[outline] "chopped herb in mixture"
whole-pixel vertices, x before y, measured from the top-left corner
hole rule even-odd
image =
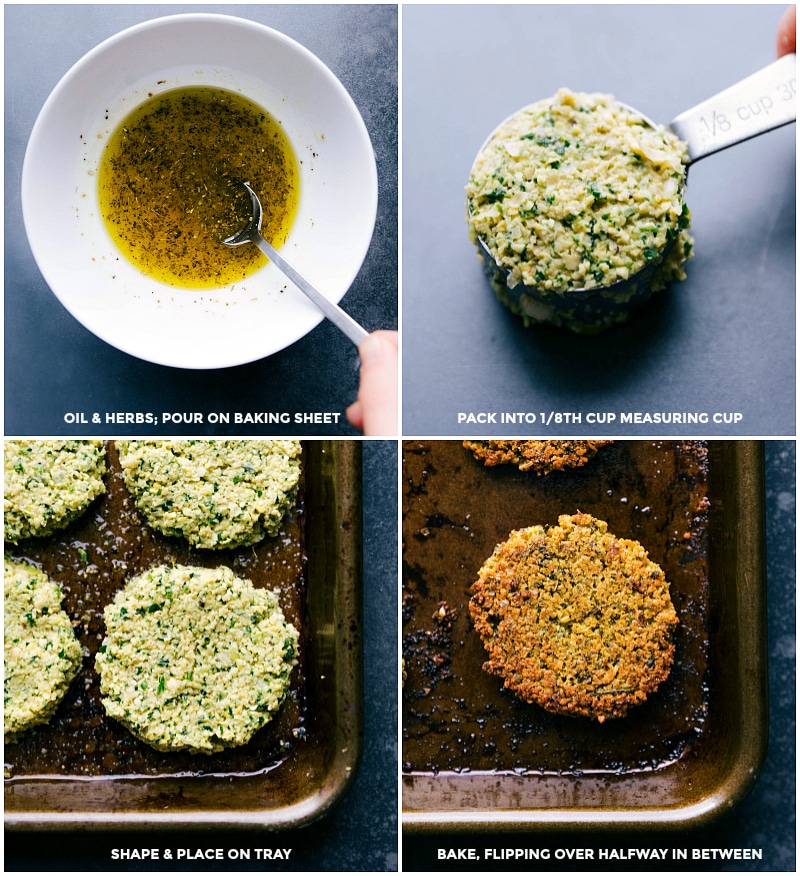
[[[650,126],[642,117],[607,95],[574,93],[562,88],[554,98],[527,106],[501,125],[481,151],[472,166],[467,192],[469,233],[474,243],[480,238],[506,276],[508,290],[522,284],[548,294],[605,288],[632,277],[647,264],[659,258],[671,241],[682,238],[668,253],[654,282],[663,286],[669,279],[682,279],[690,217],[684,198],[685,174],[688,157],[685,144],[667,130]]]
[[[129,581],[105,610],[106,637],[96,659],[105,710],[136,736],[160,751],[184,750],[209,753],[244,744],[275,715],[285,697],[296,658],[299,637],[296,628],[285,620],[276,592],[255,588],[250,581],[237,577],[227,566],[214,569],[174,565],[155,567]]]

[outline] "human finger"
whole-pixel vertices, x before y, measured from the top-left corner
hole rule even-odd
[[[777,57],[792,53],[796,51],[796,6],[792,5],[786,9],[779,20],[776,45]]]
[[[360,383],[357,401],[347,411],[348,419],[357,428],[361,428],[365,435],[397,435],[398,361],[398,337],[396,332],[378,331],[369,335],[359,346],[361,365]]]

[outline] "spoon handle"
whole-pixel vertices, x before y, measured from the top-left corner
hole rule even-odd
[[[280,254],[261,234],[253,235],[252,240],[258,247],[304,294],[308,296],[323,313],[329,319],[357,346],[367,337],[367,331],[362,327],[340,307],[321,294],[314,286],[283,258]]]
[[[676,135],[688,144],[690,162],[694,162],[706,156],[794,121],[796,117],[796,55],[790,53],[743,80],[676,117],[669,126]]]

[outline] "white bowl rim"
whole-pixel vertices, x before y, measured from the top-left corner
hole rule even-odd
[[[148,30],[178,23],[216,23],[242,26],[254,32],[260,32],[281,43],[305,59],[328,80],[343,101],[348,104],[353,119],[360,123],[360,133],[368,144],[372,162],[366,170],[370,175],[367,207],[371,217],[369,233],[348,287],[354,282],[367,254],[377,218],[378,194],[377,168],[374,151],[364,119],[350,93],[332,70],[309,49],[288,35],[268,25],[240,16],[214,12],[187,12],[159,16],[128,26],[106,38],[85,53],[63,74],[46,99],[31,130],[22,167],[21,186],[23,221],[28,232],[28,241],[40,271],[50,289],[67,311],[87,329],[110,345],[140,359],[167,366],[200,370],[233,367],[265,358],[294,343],[316,327],[324,318],[321,313],[315,312],[311,323],[298,333],[287,337],[285,343],[273,349],[245,354],[240,347],[229,360],[204,364],[176,361],[141,353],[134,346],[106,336],[95,327],[87,324],[49,279],[47,271],[38,255],[39,246],[30,232],[26,216],[26,193],[29,189],[31,173],[30,149],[53,108],[76,75],[92,62],[117,44]],[[340,294],[330,296],[337,301],[347,292],[346,287]]]

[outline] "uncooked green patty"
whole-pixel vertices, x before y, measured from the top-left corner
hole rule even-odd
[[[669,281],[686,277],[683,266],[691,252],[690,215],[684,196],[688,152],[686,145],[667,129],[652,126],[644,117],[605,94],[576,93],[562,87],[555,96],[523,108],[500,125],[475,158],[466,190],[470,239],[476,244],[480,238],[507,279],[501,281],[493,274],[493,285],[500,300],[528,322],[553,322],[581,331],[596,331],[628,315],[624,308],[598,310],[591,323],[587,314],[572,315],[562,298],[573,290],[602,291],[631,278],[648,265],[659,265],[641,290],[632,286],[624,293],[631,301],[664,287]],[[608,301],[625,302],[618,287],[608,293]],[[519,300],[507,292],[519,286],[524,293]]]
[[[8,741],[29,728],[49,721],[81,666],[82,650],[75,636],[70,620],[61,607],[62,594],[58,586],[42,572],[28,563],[14,561],[6,556],[4,566],[4,733]]]
[[[228,567],[210,569],[182,566],[160,566],[132,579],[105,610],[106,635],[96,659],[105,710],[139,738],[160,751],[188,750],[207,754],[247,743],[254,733],[271,719],[285,697],[298,646],[298,631],[285,620],[275,592],[255,588],[250,581],[238,578]]]
[[[625,715],[629,707],[643,702],[668,677],[675,653],[671,635],[678,622],[663,572],[637,541],[618,538],[607,531],[607,524],[586,514],[560,516],[558,526],[536,526],[512,532],[481,568],[470,604],[471,615],[489,656],[484,669],[503,678],[505,686],[526,701],[537,704],[554,713],[586,716],[600,721]]]
[[[65,527],[87,509],[91,502],[105,491],[103,479],[106,469],[104,444],[98,440],[6,440],[4,444],[4,512],[5,540],[14,543],[31,536],[45,536]]]
[[[197,548],[231,548],[255,544],[267,535],[277,535],[286,512],[294,505],[300,472],[301,442],[286,440],[212,440],[136,441],[117,442],[124,482],[150,526],[167,535],[182,537]]]
[[[517,465],[521,471],[532,470],[541,475],[567,468],[582,467],[593,457],[600,448],[613,442],[608,440],[578,441],[536,440],[498,440],[476,441],[465,440],[462,445],[471,451],[477,460],[481,461],[488,467],[504,464]]]

